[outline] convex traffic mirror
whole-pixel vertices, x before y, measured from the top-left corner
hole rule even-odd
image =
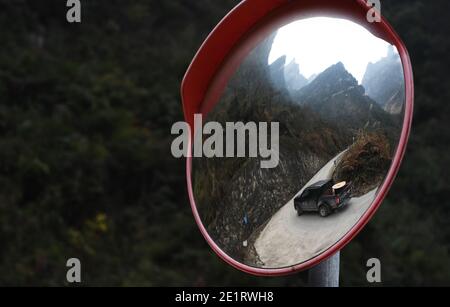
[[[364,1],[348,1],[340,7],[332,1],[302,2],[279,1],[259,10],[260,19],[243,22],[243,14],[259,1],[244,1],[222,22],[205,43],[190,68],[183,84],[183,100],[186,118],[192,127],[192,149],[197,141],[208,144],[204,155],[192,154],[188,161],[188,186],[194,214],[202,232],[214,250],[231,265],[250,273],[264,275],[278,275],[308,268],[332,255],[350,241],[372,217],[391,185],[404,152],[412,115],[412,80],[409,59],[402,43],[383,18],[376,26],[365,19],[369,8]],[[223,37],[223,56],[209,54],[219,42],[234,21],[250,27],[231,37]],[[207,76],[203,83],[198,80]]]

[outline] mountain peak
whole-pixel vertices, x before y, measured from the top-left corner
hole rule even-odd
[[[281,56],[273,62],[270,66],[275,67],[284,67],[286,62],[287,57],[285,56],[287,55],[282,55],[284,56]]]
[[[298,65],[295,60],[295,58],[293,58],[289,63],[287,66],[295,65],[298,66]]]
[[[328,68],[320,74],[309,84],[299,91],[300,96],[305,97],[318,94],[320,93],[321,96],[327,96],[353,88],[358,87],[358,81],[346,70],[344,65],[341,61]]]
[[[328,84],[332,83],[339,85],[343,89],[347,88],[351,86],[357,86],[358,84],[357,80],[348,72],[342,62],[338,62],[327,69],[316,77],[316,78],[313,82],[323,83],[324,82]]]
[[[333,67],[343,70],[346,70],[344,64],[340,61],[334,65],[330,66]]]
[[[348,75],[350,75],[350,74],[346,69],[343,63],[341,62],[339,62],[335,64],[326,69],[326,70],[319,75],[324,74],[332,72],[335,73],[340,73]]]
[[[306,78],[300,73],[299,64],[295,62],[294,58],[290,63],[285,66],[284,72],[286,83],[288,90],[292,91],[296,91],[300,89],[305,86],[308,82]]]
[[[401,113],[405,98],[405,89],[402,64],[399,55],[395,53],[394,48],[390,47],[387,56],[374,63],[369,63],[362,81],[362,84],[366,90],[367,95],[377,102],[382,108],[391,113]]]

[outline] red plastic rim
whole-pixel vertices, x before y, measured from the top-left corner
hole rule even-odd
[[[304,18],[319,16],[339,17],[351,20],[367,28],[370,32],[395,46],[399,53],[403,65],[406,95],[404,121],[398,147],[390,169],[374,201],[370,207],[353,228],[342,238],[337,243],[321,254],[305,262],[290,267],[275,269],[256,268],[240,263],[229,256],[212,240],[202,222],[195,203],[191,180],[192,158],[187,158],[187,166],[186,170],[188,193],[194,217],[202,234],[216,254],[229,264],[238,269],[247,273],[260,276],[281,276],[308,269],[327,259],[343,248],[358,234],[374,215],[386,196],[399,170],[406,148],[410,133],[413,115],[414,93],[413,72],[407,49],[397,34],[382,16],[380,23],[368,23],[366,17],[370,8],[365,0],[256,0],[244,0],[225,17],[207,38],[194,58],[188,70],[182,83],[181,93],[185,119],[193,127],[194,114],[200,113],[205,115],[217,102],[229,79],[243,59],[259,42],[276,29],[293,21]]]

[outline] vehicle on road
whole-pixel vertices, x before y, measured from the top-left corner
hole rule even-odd
[[[351,183],[343,182],[335,184],[332,179],[326,180],[319,181],[306,188],[302,193],[302,194],[294,199],[294,206],[299,216],[306,212],[318,212],[320,216],[327,217],[338,209],[342,208],[347,205],[348,202],[351,198]]]

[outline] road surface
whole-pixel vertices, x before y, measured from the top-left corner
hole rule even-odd
[[[294,208],[293,200],[302,193],[305,188],[314,183],[321,180],[330,179],[335,169],[335,165],[343,154],[342,152],[321,169],[305,186],[298,194],[275,214],[261,232],[255,241],[254,245],[255,249],[264,268],[279,268],[286,267],[302,263],[322,253],[340,240],[358,221],[370,206],[376,195],[376,189],[361,197],[351,199],[346,207],[331,215],[325,218],[320,217],[317,213],[306,213],[299,218]]]

